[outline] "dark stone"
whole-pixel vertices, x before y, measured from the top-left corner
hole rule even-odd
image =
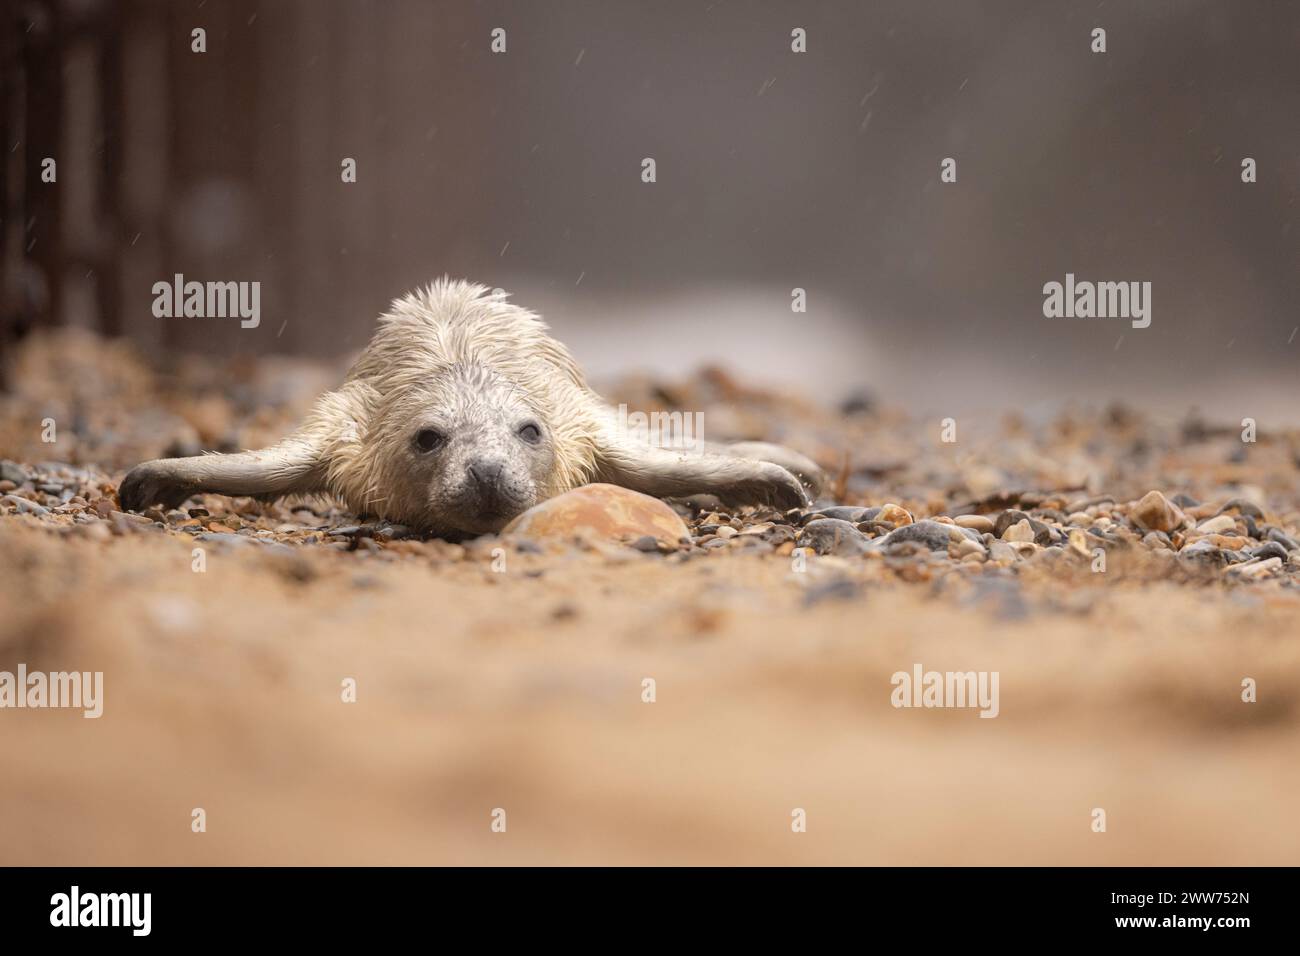
[[[1252,557],[1266,559],[1272,557],[1277,557],[1281,559],[1285,562],[1288,557],[1288,551],[1282,544],[1276,541],[1268,541],[1258,547],[1248,549],[1247,553]]]
[[[1021,511],[1012,509],[1008,509],[1000,514],[996,520],[993,533],[996,538],[1001,539],[1008,528],[1021,520],[1028,519],[1028,515]]]
[[[1226,512],[1235,510],[1239,514],[1244,515],[1263,520],[1265,516],[1260,508],[1252,502],[1248,500],[1240,498],[1232,498],[1222,506],[1217,514],[1222,514]]]
[[[1221,566],[1226,563],[1227,557],[1224,551],[1208,541],[1197,541],[1178,552],[1179,560],[1203,562]]]
[[[1036,544],[1046,547],[1056,543],[1065,538],[1063,534],[1052,527],[1034,518],[1029,518],[1030,526],[1035,535],[1034,540]]]
[[[1280,544],[1289,551],[1300,549],[1300,543],[1279,529],[1277,528],[1269,528],[1267,535],[1268,540],[1276,542]]]
[[[869,539],[850,523],[841,519],[829,518],[818,518],[805,525],[796,539],[797,546],[809,548],[819,555],[831,554],[849,556],[862,554],[869,546]]]
[[[843,506],[833,506],[810,512],[804,519],[805,523],[822,518],[838,519],[856,524],[870,519],[880,512],[879,508],[870,509],[861,507]],[[868,515],[868,511],[873,513]]]

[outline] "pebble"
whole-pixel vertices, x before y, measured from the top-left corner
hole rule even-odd
[[[804,523],[819,518],[830,518],[847,521],[855,524],[869,520],[879,513],[880,508],[873,508],[842,506],[830,506],[809,512]]]
[[[1021,511],[1012,509],[1004,511],[997,518],[992,532],[996,538],[1002,539],[1008,528],[1023,520],[1028,520],[1028,515]]]
[[[1000,536],[1002,540],[1009,542],[1031,542],[1035,540],[1035,533],[1028,518],[1023,518],[1015,523],[1008,526]]]
[[[1251,549],[1246,552],[1254,558],[1263,558],[1265,559],[1275,557],[1282,561],[1286,561],[1289,555],[1287,549],[1281,544],[1275,541],[1269,541],[1259,546]]]
[[[850,556],[864,553],[873,543],[852,524],[846,520],[834,518],[819,518],[804,525],[796,539],[796,547],[809,548],[819,555],[829,555]]]
[[[1233,498],[1226,502],[1219,510],[1219,514],[1231,512],[1244,516],[1248,516],[1260,520],[1265,520],[1265,515],[1261,508],[1252,502],[1242,498]]]
[[[1209,559],[1221,564],[1227,561],[1226,554],[1209,540],[1201,539],[1182,548],[1178,553],[1180,558],[1188,558],[1196,560]]]
[[[991,533],[994,529],[994,521],[985,515],[961,515],[954,518],[953,521],[957,526],[974,530],[980,533]]]
[[[1256,579],[1269,575],[1274,571],[1282,568],[1283,560],[1277,557],[1271,557],[1263,560],[1254,560],[1231,568],[1229,573],[1238,576]]]
[[[880,508],[879,512],[872,520],[887,521],[896,527],[912,524],[914,520],[912,515],[905,509],[895,503],[887,503]]]
[[[1065,537],[1063,532],[1035,518],[1029,518],[1029,525],[1034,534],[1033,539],[1036,543],[1045,547],[1064,542]]]
[[[1170,542],[1168,536],[1162,532],[1149,532],[1143,537],[1142,541],[1145,546],[1152,549],[1170,547]],[[1074,539],[1073,531],[1070,536],[1072,544]]]
[[[39,516],[45,515],[49,513],[49,509],[30,500],[11,494],[6,494],[1,500],[15,507],[20,514],[29,514]]]
[[[1288,552],[1300,549],[1300,544],[1296,540],[1280,530],[1276,528],[1270,528],[1267,534],[1267,539],[1281,544]]]
[[[958,526],[950,526],[928,519],[905,525],[871,542],[871,548],[878,550],[886,549],[901,543],[913,542],[919,544],[932,551],[947,551],[950,542],[965,540],[970,540]]]
[[[1005,564],[1013,563],[1017,557],[1017,552],[1010,544],[1000,541],[995,541],[990,545],[989,554],[990,560]]]
[[[661,500],[613,485],[599,483],[586,485],[540,503],[517,517],[507,525],[505,532],[533,538],[556,537],[570,538],[576,535],[591,535],[598,539],[610,541],[634,540],[648,535],[673,546],[683,538],[690,539],[690,533],[680,516]]]
[[[1210,541],[1218,547],[1231,550],[1236,550],[1246,547],[1248,539],[1238,535],[1225,535],[1217,533],[1204,535],[1204,538]]]
[[[1152,490],[1135,504],[1129,511],[1129,517],[1144,530],[1171,532],[1182,526],[1186,522],[1186,518],[1178,507],[1166,499],[1162,493],[1156,490]]]
[[[1235,530],[1236,524],[1235,519],[1231,516],[1225,514],[1221,514],[1204,522],[1197,526],[1197,531],[1207,534],[1220,533]]]

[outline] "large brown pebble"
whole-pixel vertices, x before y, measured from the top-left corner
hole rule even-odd
[[[647,536],[674,546],[683,538],[689,538],[689,531],[679,516],[661,500],[617,486],[598,483],[583,486],[546,501],[517,516],[505,529],[505,533],[535,538],[580,536],[611,541],[632,541]]]

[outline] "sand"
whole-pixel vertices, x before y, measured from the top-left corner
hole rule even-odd
[[[1232,573],[1232,561],[1187,561],[1126,535],[1101,574],[1066,549],[1026,548],[1006,565],[908,549],[890,555],[811,555],[797,572],[787,542],[691,548],[666,555],[556,541],[522,551],[513,538],[463,545],[336,534],[357,519],[317,502],[313,511],[207,496],[160,523],[96,512],[125,468],[177,439],[256,445],[283,430],[334,368],[292,363],[234,371],[197,360],[159,374],[119,347],[66,338],[28,346],[15,394],[0,398],[0,456],[43,476],[68,462],[86,506],[24,514],[11,502],[0,516],[0,669],[103,671],[104,716],[90,720],[74,709],[0,709],[0,862],[7,864],[1297,864],[1300,834],[1294,820],[1300,692],[1300,593],[1292,560],[1256,579]],[[997,496],[1031,489],[1045,500],[1115,497],[1111,518],[1122,531],[1129,504],[1151,490],[1192,496],[1207,512],[1245,496],[1284,533],[1297,532],[1296,435],[1266,434],[1243,450],[1236,426],[1153,422],[1130,410],[1076,410],[1047,422],[958,422],[959,442],[940,444],[939,426],[883,406],[845,413],[797,396],[767,394],[714,371],[674,384],[626,380],[611,397],[704,409],[714,438],[785,440],[835,471],[842,503],[901,506],[916,520],[1004,510]],[[999,674],[998,717],[970,708],[893,708],[891,676],[919,664],[929,670]],[[39,445],[40,421],[47,413],[69,426],[52,448]],[[1242,701],[1245,678],[1257,685],[1255,702]],[[764,516],[732,516],[743,529]]]

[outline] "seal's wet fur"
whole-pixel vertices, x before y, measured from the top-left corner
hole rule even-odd
[[[118,492],[123,508],[136,511],[156,503],[172,507],[201,492],[269,498],[292,494],[330,494],[360,515],[375,516],[429,533],[459,535],[496,531],[531,505],[589,482],[603,481],[665,498],[710,493],[731,504],[767,503],[786,508],[802,505],[821,479],[815,464],[793,451],[761,443],[708,447],[705,452],[688,454],[657,448],[620,428],[613,410],[588,387],[577,363],[537,315],[480,285],[444,279],[394,302],[339,389],[321,396],[298,430],[271,448],[242,453],[149,461],[129,471]]]

